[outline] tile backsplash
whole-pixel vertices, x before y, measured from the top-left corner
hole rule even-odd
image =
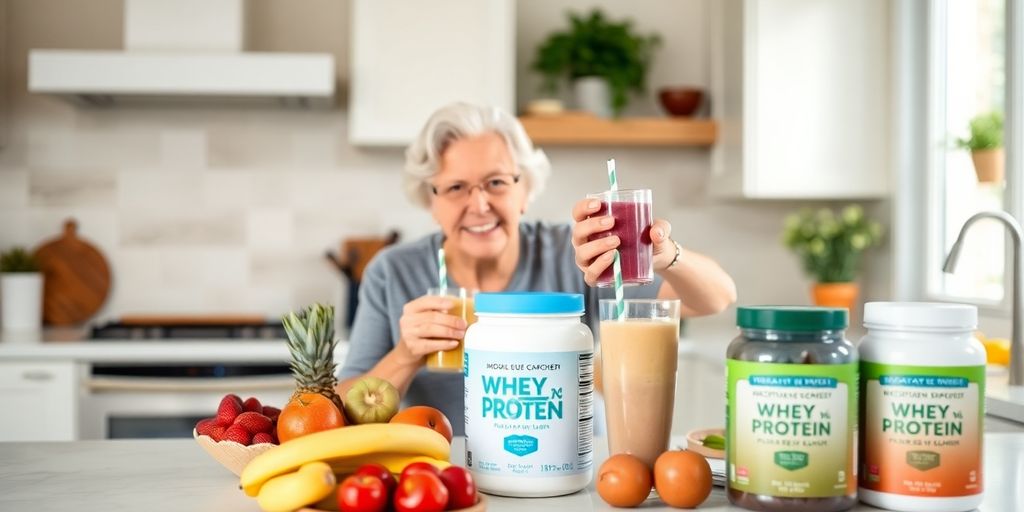
[[[361,149],[348,144],[346,108],[322,111],[222,108],[147,108],[85,109],[26,92],[25,58],[29,47],[117,48],[121,1],[95,0],[87,5],[67,0],[10,0],[7,4],[6,68],[7,110],[0,127],[8,135],[0,153],[0,247],[35,245],[59,234],[65,217],[78,219],[80,235],[95,244],[109,259],[113,277],[112,293],[99,318],[111,318],[124,313],[243,312],[276,315],[312,301],[336,302],[344,289],[341,278],[322,256],[347,237],[383,234],[396,227],[407,241],[437,229],[428,213],[409,205],[400,190],[401,149]],[[673,233],[683,246],[714,256],[736,278],[742,303],[807,303],[809,282],[799,273],[798,261],[781,246],[779,238],[784,216],[804,203],[715,200],[708,196],[710,157],[708,149],[552,148],[545,148],[555,168],[545,194],[527,211],[527,218],[566,222],[575,199],[606,188],[605,158],[617,157],[623,186],[646,186],[655,190],[655,214],[673,222]],[[706,50],[701,30],[705,1],[673,4],[673,14],[686,28],[666,38],[666,55],[687,56],[672,62],[667,58],[652,72],[652,84],[684,80],[706,85]],[[520,53],[533,47],[562,7],[590,5],[583,1],[563,0],[557,6],[519,1]],[[308,9],[340,10],[335,29],[344,31],[347,13],[344,2],[319,1],[286,13],[275,2],[253,1],[261,28],[309,14]],[[873,256],[865,280],[867,297],[888,295],[888,248]],[[529,56],[518,56],[520,97],[528,97],[535,84],[527,71]],[[306,47],[274,47],[276,41],[303,41],[265,33],[253,43],[259,49],[304,51]],[[42,21],[59,17],[56,28],[78,17],[88,17],[90,29],[77,33],[51,28]],[[314,48],[336,54],[340,83],[348,72],[345,35],[334,48]],[[650,22],[676,23],[657,19],[664,3],[641,2]],[[532,23],[528,6],[543,7],[547,21]],[[871,212],[884,216],[888,205],[877,202]],[[619,4],[603,2],[612,11]]]

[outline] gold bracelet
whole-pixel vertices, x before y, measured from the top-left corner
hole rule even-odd
[[[673,260],[666,266],[664,270],[667,270],[674,266],[678,261],[682,251],[682,248],[680,244],[674,240],[671,240],[675,246],[675,254]]]

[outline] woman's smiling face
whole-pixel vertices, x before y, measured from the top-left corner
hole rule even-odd
[[[494,132],[456,140],[449,144],[442,155],[440,171],[429,181],[435,191],[431,205],[432,215],[453,247],[472,259],[496,259],[504,252],[510,240],[517,236],[520,217],[525,210],[528,195],[525,183],[503,138]]]

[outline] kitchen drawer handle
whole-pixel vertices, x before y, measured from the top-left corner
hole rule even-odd
[[[294,389],[295,385],[294,380],[291,376],[284,375],[273,377],[211,378],[194,378],[190,379],[170,378],[124,377],[94,377],[86,380],[87,387],[94,392],[234,392],[269,391]]]
[[[54,378],[53,374],[49,372],[41,370],[35,370],[31,371],[27,371],[22,374],[23,379],[38,382],[49,381]]]

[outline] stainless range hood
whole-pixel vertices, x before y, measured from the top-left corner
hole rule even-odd
[[[244,0],[125,0],[125,51],[109,51],[34,49],[29,52],[29,92],[56,95],[81,105],[100,106],[170,103],[252,104],[265,103],[294,107],[328,107],[333,105],[335,89],[334,56],[324,53],[294,53],[244,52]]]

